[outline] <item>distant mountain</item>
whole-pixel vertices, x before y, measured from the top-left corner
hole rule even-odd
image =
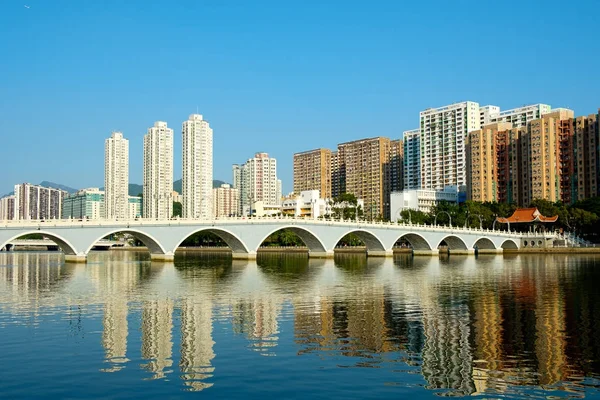
[[[173,190],[174,190],[181,194],[182,192],[182,180],[180,179],[176,181],[174,181],[173,186]],[[226,183],[226,182],[219,180],[213,180],[213,188],[217,188]]]
[[[128,189],[128,194],[131,196],[137,196],[141,193],[143,193],[143,185],[135,184],[130,183]]]
[[[52,182],[47,181],[43,181],[37,185],[50,188],[60,189],[68,192],[69,193],[73,193],[77,192],[77,189],[72,188],[65,185],[59,184]],[[12,195],[14,194],[14,191],[11,192],[6,194],[2,196],[0,196],[0,198]]]
[[[73,193],[77,192],[78,189],[76,189],[69,187],[65,185],[59,184],[53,182],[47,181],[43,181],[38,185],[45,187],[60,189],[65,191],[69,193]]]

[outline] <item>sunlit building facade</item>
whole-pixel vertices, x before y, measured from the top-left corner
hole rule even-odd
[[[213,166],[213,131],[208,122],[199,114],[192,114],[182,125],[182,167],[183,171],[182,178],[182,218],[199,218],[206,219],[211,218],[212,210]]]
[[[126,219],[128,216],[128,197],[129,175],[129,141],[123,137],[122,132],[113,132],[110,138],[105,140],[105,174],[104,178],[105,202],[105,217],[108,219]]]
[[[143,214],[144,218],[160,219],[167,219],[173,217],[173,130],[168,127],[166,122],[156,121],[153,127],[149,128],[147,133],[144,137],[143,148]]]

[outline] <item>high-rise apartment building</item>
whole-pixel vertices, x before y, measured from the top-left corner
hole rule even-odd
[[[484,120],[484,124],[495,123],[502,123],[507,122],[512,124],[512,127],[525,127],[530,122],[541,117],[545,114],[551,112],[551,106],[546,104],[534,104],[503,111],[500,111],[499,107],[491,106],[485,106],[483,111],[488,110],[488,119]]]
[[[496,117],[500,112],[500,107],[491,105],[485,105],[487,106],[482,106],[479,108],[480,120],[480,127],[484,127],[483,126],[491,123],[491,121],[492,117]]]
[[[520,206],[528,206],[534,199],[542,199],[570,204],[578,200],[594,196],[598,194],[598,119],[596,114],[574,118],[573,110],[563,109],[555,109],[529,122],[526,126],[514,127],[513,122],[495,123],[486,125],[480,130],[469,133],[469,159],[469,197],[474,200],[485,201],[512,202]]]
[[[281,182],[277,177],[277,163],[275,158],[269,157],[267,153],[256,153],[254,157],[249,159],[242,165],[232,165],[234,188],[239,190],[240,202],[239,214],[244,215],[249,215],[255,202],[261,202],[265,205],[271,206],[280,205],[282,197],[281,194]]]
[[[577,117],[574,121],[574,134],[575,138],[574,142],[576,171],[575,176],[577,190],[577,194],[573,201],[581,200],[596,196],[600,196],[600,134],[599,130],[600,120],[600,109],[598,114],[592,114],[585,117]]]
[[[467,146],[467,156],[468,198],[475,201],[486,202],[499,202],[506,201],[507,192],[506,183],[502,184],[499,182],[499,178],[507,167],[506,163],[508,130],[513,126],[509,123],[494,123],[483,126],[482,129],[470,132],[468,137]],[[502,169],[502,173],[498,172]]]
[[[213,152],[213,131],[208,123],[200,114],[193,114],[182,124],[182,143],[183,151],[182,166],[183,170],[182,179],[182,217],[187,218],[200,218],[207,219],[211,217],[212,211]]]
[[[364,200],[365,208],[364,212],[368,219],[379,217],[389,218],[389,209],[390,189],[389,174],[386,173],[389,166],[390,156],[390,138],[376,137],[338,144],[338,163],[345,173],[343,176],[345,193],[350,193]]]
[[[530,186],[531,200],[538,199],[545,199],[554,202],[562,200],[561,193],[560,168],[559,164],[560,150],[559,134],[560,128],[560,120],[574,119],[574,114],[572,110],[562,109],[558,109],[544,115],[538,119],[532,120],[527,126],[527,134],[529,138],[530,145],[529,150],[529,157],[531,161],[530,168],[531,173],[529,182]]]
[[[105,140],[105,176],[104,180],[105,194],[105,211],[107,219],[128,219],[128,197],[129,175],[129,141],[123,137],[122,132],[113,132],[110,138]]]
[[[386,179],[389,184],[389,188],[385,190],[388,193],[402,191],[404,187],[404,147],[402,139],[390,140],[390,148],[389,163],[387,169],[389,175]]]
[[[331,184],[332,190],[331,197],[333,198],[337,197],[341,194],[345,193],[345,166],[343,162],[343,149],[339,149],[336,151],[332,151],[331,156]]]
[[[403,156],[404,170],[404,185],[403,189],[407,190],[414,189],[419,189],[421,186],[421,174],[420,167],[421,163],[420,152],[420,129],[416,129],[412,130],[406,131],[403,134],[403,140],[404,152]]]
[[[294,193],[299,195],[302,191],[313,190],[319,190],[321,198],[331,198],[332,189],[331,156],[331,150],[322,148],[294,154],[293,178],[294,180]]]
[[[431,108],[420,112],[421,188],[428,189],[442,190],[447,186],[452,185],[461,186],[466,185],[466,154],[465,149],[467,134],[472,131],[480,128],[479,103],[467,101],[438,108]]]
[[[10,195],[0,198],[0,221],[11,220],[15,219],[15,195]]]
[[[226,217],[238,215],[240,206],[239,205],[240,201],[239,190],[231,187],[229,184],[223,184],[218,188],[213,188],[213,215],[216,217]]]
[[[143,148],[143,218],[166,219],[173,217],[173,130],[167,127],[167,122],[157,121],[153,127],[149,128],[147,133],[144,137]]]
[[[67,194],[64,190],[43,187],[26,183],[15,185],[14,192],[14,219],[19,220],[35,220],[60,219],[62,215],[62,207],[63,201]]]
[[[65,197],[63,202],[62,217],[64,219],[87,219],[94,220],[103,219],[105,215],[105,192],[100,190],[99,188],[89,188],[80,190]]]

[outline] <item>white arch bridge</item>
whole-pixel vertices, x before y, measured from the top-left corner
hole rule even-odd
[[[289,229],[299,236],[307,246],[310,257],[333,257],[335,247],[346,234],[353,233],[364,242],[368,256],[391,256],[396,243],[401,240],[408,242],[416,255],[437,255],[440,244],[446,244],[450,253],[471,254],[476,251],[499,253],[506,249],[517,250],[523,247],[545,247],[552,238],[549,234],[540,233],[532,234],[464,228],[378,222],[323,220],[284,218],[226,218],[211,220],[191,220],[186,219],[113,221],[109,220],[80,221],[68,220],[33,221],[0,221],[0,250],[15,239],[28,234],[38,233],[55,241],[65,254],[66,261],[85,262],[87,255],[97,242],[110,234],[127,233],[137,238],[147,246],[153,259],[171,260],[176,250],[186,238],[198,232],[204,231],[213,233],[222,239],[231,249],[234,258],[255,258],[257,251],[265,239],[278,230]]]

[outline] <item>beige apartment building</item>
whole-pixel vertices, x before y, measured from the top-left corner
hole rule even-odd
[[[402,191],[404,188],[404,144],[402,139],[390,140],[390,151],[388,172],[389,176],[387,179],[389,183],[389,193],[393,192]]]
[[[337,151],[331,151],[327,149],[318,149],[294,154],[294,192],[298,193],[310,190],[320,190],[320,198],[334,198],[344,193],[350,193],[364,200],[364,214],[366,218],[389,217],[390,211],[390,192],[403,190],[404,184],[404,145],[402,140],[393,140],[383,137],[374,137],[338,144]]]
[[[538,199],[545,199],[554,202],[561,200],[560,170],[559,167],[559,132],[560,120],[574,119],[574,114],[572,110],[564,109],[558,109],[544,115],[538,119],[532,120],[528,125],[527,135],[529,136],[530,146],[529,145],[531,180],[528,182],[531,195],[531,200]]]
[[[224,217],[235,216],[239,214],[240,200],[239,190],[230,186],[229,184],[223,184],[218,188],[213,188],[213,217]]]
[[[513,125],[509,123],[494,123],[483,126],[480,130],[473,131],[469,133],[467,143],[467,172],[469,192],[469,198],[476,201],[487,202],[499,201],[498,168],[500,155],[498,150],[501,145],[501,138],[505,137],[507,132]]]
[[[339,169],[344,171],[343,177],[344,191],[364,200],[365,207],[364,211],[366,218],[375,218],[379,216],[389,218],[390,181],[387,171],[390,158],[390,138],[376,137],[338,144]]]
[[[575,161],[577,168],[575,178],[577,191],[577,195],[574,201],[596,196],[600,195],[599,179],[600,169],[599,151],[600,149],[600,135],[599,131],[600,115],[600,108],[598,114],[592,114],[587,116],[577,117],[574,122],[575,141],[573,146],[576,150],[576,157]]]
[[[293,175],[294,194],[299,194],[304,191],[311,190],[319,190],[321,198],[331,198],[332,194],[332,152],[328,149],[321,148],[294,154]]]
[[[560,201],[567,204],[598,195],[598,175],[600,166],[598,160],[598,115],[594,114],[575,118],[572,110],[564,109],[555,109],[539,118],[532,120],[524,127],[511,127],[506,124],[488,124],[481,129],[470,133],[468,143],[468,174],[469,198],[478,201],[512,202],[521,206],[526,206],[536,199],[545,199],[553,202]]]

